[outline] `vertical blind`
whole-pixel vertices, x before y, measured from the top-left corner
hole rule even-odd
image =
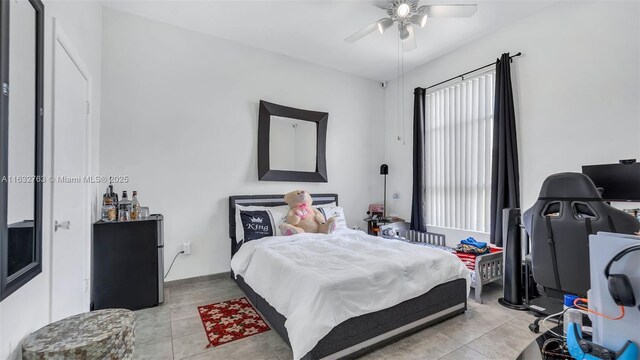
[[[426,188],[425,186],[427,225],[486,232],[490,231],[490,218],[491,160],[494,106],[495,71],[491,71],[427,93],[425,101],[426,145],[425,168]]]

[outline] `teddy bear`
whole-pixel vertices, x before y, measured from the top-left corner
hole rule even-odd
[[[295,190],[284,195],[284,201],[289,205],[290,209],[286,219],[288,221],[280,225],[281,232],[285,235],[292,235],[302,233],[321,233],[330,234],[336,229],[335,217],[327,219],[318,209],[311,207],[312,203],[312,198],[310,194],[303,190]]]

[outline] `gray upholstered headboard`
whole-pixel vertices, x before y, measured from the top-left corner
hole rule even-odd
[[[233,256],[239,247],[236,241],[236,230],[235,217],[236,205],[249,206],[272,206],[287,205],[284,201],[284,195],[238,195],[229,197],[229,234],[231,241],[231,255]],[[312,194],[313,204],[316,205],[326,204],[334,202],[338,204],[338,194]]]

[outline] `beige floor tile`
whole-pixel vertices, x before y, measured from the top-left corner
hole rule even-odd
[[[199,332],[205,332],[204,326],[203,326],[201,318],[198,316],[192,316],[186,318],[174,321],[171,322],[171,328],[172,336],[175,338],[193,334]]]
[[[457,349],[441,358],[439,360],[489,360],[491,359],[478,352],[468,347],[464,346],[458,349]]]
[[[263,333],[255,335],[252,338],[257,341],[261,341],[267,344],[280,360],[292,360],[293,356],[291,348],[287,344],[280,336],[275,330],[270,330]]]
[[[204,331],[202,332],[175,338],[173,338],[173,355],[175,360],[187,358],[192,356],[201,354],[207,352],[213,351],[213,348],[207,347],[209,342]]]
[[[173,360],[172,346],[171,341],[164,341],[166,342],[157,343],[150,345],[144,346],[140,346],[136,343],[135,347],[134,356],[134,360]]]
[[[237,285],[232,279],[228,279],[218,279],[209,281],[205,281],[192,284],[178,286],[169,288],[169,300],[173,300],[175,298],[194,291],[206,289],[210,290],[214,290],[223,288],[228,287],[237,287]]]
[[[209,304],[213,302],[223,301],[244,296],[244,293],[237,287],[227,286],[213,289],[205,288],[195,289],[193,290],[174,297],[170,301],[170,307],[173,308],[188,304],[201,303]]]
[[[528,327],[536,318],[535,316],[528,312],[520,312],[522,313],[515,318],[509,321],[509,324],[521,330],[529,331]],[[551,326],[554,324],[550,322],[549,321],[549,325]],[[541,329],[544,329],[543,328],[541,324]]]
[[[419,359],[424,360],[437,359],[460,347],[461,344],[447,335],[431,327],[420,331],[401,340],[386,346],[379,350],[379,354],[386,359],[396,359],[400,360]]]
[[[152,326],[156,324],[166,322],[170,320],[170,314],[169,307],[165,305],[160,306],[139,310],[134,312],[135,316],[135,322],[137,326]]]
[[[370,353],[369,353],[357,358],[357,359],[362,360],[384,360],[385,358],[381,355],[380,350],[377,350]]]
[[[492,315],[484,311],[481,306],[477,308],[471,309],[464,313],[434,326],[434,329],[445,334],[449,337],[455,340],[461,345],[466,344],[505,323],[510,319],[498,316],[496,319]]]
[[[223,360],[240,359],[263,360],[277,358],[266,342],[255,340],[255,336],[253,336],[213,348],[201,354],[188,358],[190,360]]]
[[[466,346],[488,357],[498,360],[512,360],[516,358],[521,351],[529,345],[529,343],[535,339],[535,335],[525,330],[520,329],[508,324],[504,324],[468,344]]]
[[[467,307],[468,309],[472,309],[477,307],[481,305],[476,302],[472,298],[468,298],[467,303]],[[472,293],[469,295],[473,295]]]
[[[143,324],[137,323],[135,327],[135,344],[138,346],[144,346],[156,343],[165,342],[170,342],[172,337],[171,325],[169,321],[163,322],[155,323],[150,326],[147,326]]]
[[[170,320],[173,322],[184,319],[192,317],[199,317],[198,309],[196,304],[188,304],[177,307],[171,308],[170,315]]]

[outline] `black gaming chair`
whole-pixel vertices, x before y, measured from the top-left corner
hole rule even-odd
[[[640,224],[635,217],[605,203],[591,179],[582,173],[559,173],[548,177],[543,183],[538,199],[532,208],[528,209],[523,215],[524,226],[531,239],[531,261],[534,280],[547,296],[560,297],[564,292],[585,297],[590,287],[590,275],[588,240],[589,235],[602,231],[631,234],[640,230]]]

